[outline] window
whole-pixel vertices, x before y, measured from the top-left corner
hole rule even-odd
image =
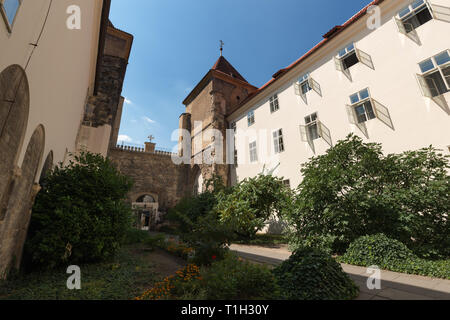
[[[431,98],[438,96],[450,91],[450,51],[447,50],[419,63],[419,67],[422,73],[417,75],[420,84],[424,95]]]
[[[250,161],[251,163],[259,161],[258,160],[257,151],[257,147],[256,142],[257,141],[250,143],[249,147],[250,153]]]
[[[430,9],[427,4],[425,0],[416,0],[406,7],[399,12],[397,16],[400,22],[402,23],[406,33],[409,33],[427,22],[433,19],[432,13],[431,13]]]
[[[270,98],[270,109],[271,113],[275,112],[279,110],[279,103],[277,94],[274,95],[274,96]]]
[[[354,44],[352,43],[338,52],[338,56],[341,61],[342,61],[343,69],[346,70],[348,69],[359,62],[358,56],[357,56]]]
[[[273,132],[274,146],[274,150],[276,154],[283,152],[284,152],[284,145],[282,129],[280,129]]]
[[[283,185],[284,185],[290,188],[291,187],[290,180],[283,180]]]
[[[248,126],[252,126],[255,122],[255,117],[254,110],[253,110],[249,112],[248,111],[247,118],[248,122]]]
[[[317,112],[306,117],[305,118],[305,122],[307,130],[307,133],[310,139],[311,140],[315,140],[320,138],[319,130],[318,125]]]
[[[12,26],[16,17],[17,13],[22,2],[22,0],[0,0],[0,5],[3,17],[6,23],[7,28],[10,33],[12,30]]]
[[[295,86],[295,94],[301,96],[306,105],[308,103],[307,98],[307,93],[312,90],[316,92],[319,96],[323,96],[322,95],[321,87],[319,83],[313,79],[309,73],[307,73],[298,79],[294,86]]]
[[[301,93],[304,95],[312,89],[310,85],[308,80],[309,78],[309,74],[307,74],[299,78],[298,82],[301,90]]]
[[[361,91],[350,96],[352,106],[355,110],[357,123],[362,123],[370,120],[376,118],[376,116],[373,109],[372,102],[370,98],[370,94],[368,88]]]

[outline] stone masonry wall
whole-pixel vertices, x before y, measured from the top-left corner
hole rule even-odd
[[[189,165],[177,165],[173,163],[170,155],[164,154],[151,153],[131,151],[112,148],[109,152],[109,157],[121,173],[131,177],[134,181],[134,185],[132,190],[129,195],[130,202],[134,201],[139,197],[145,194],[153,194],[157,195],[160,209],[164,211],[176,205],[185,195],[190,194],[191,188],[188,183],[190,170]]]

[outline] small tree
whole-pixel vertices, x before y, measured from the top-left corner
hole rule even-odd
[[[448,195],[450,190],[449,178],[447,171],[449,167],[448,158],[431,148],[394,155],[383,156],[381,144],[363,143],[362,139],[350,134],[346,140],[341,141],[323,155],[312,158],[301,170],[304,178],[298,189],[298,194],[295,201],[294,209],[288,215],[290,223],[294,227],[291,237],[298,246],[305,242],[314,243],[331,243],[335,252],[343,252],[353,240],[361,236],[382,233],[399,240],[412,248],[425,248],[428,253],[449,256],[449,227],[448,218],[449,206]]]
[[[233,188],[231,193],[222,195],[219,199],[216,209],[221,217],[221,221],[235,225],[238,234],[245,237],[250,238],[254,237],[256,233],[264,228],[265,224],[272,215],[279,218],[279,213],[290,204],[290,189],[283,184],[281,178],[277,178],[270,175],[261,175],[256,176],[258,177],[246,179]]]
[[[61,163],[45,178],[44,186],[35,201],[25,248],[25,258],[28,263],[26,267],[44,267],[49,268],[58,266],[62,264],[73,264],[90,262],[102,260],[114,256],[120,246],[127,229],[131,226],[131,208],[125,201],[127,194],[131,188],[132,184],[128,178],[117,171],[110,161],[99,155],[87,152],[83,152],[74,157],[65,168]]]

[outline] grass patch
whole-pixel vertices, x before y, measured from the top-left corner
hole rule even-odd
[[[12,279],[5,281],[0,281],[0,300],[127,300],[132,299],[147,289],[157,280],[157,276],[153,270],[153,265],[146,257],[151,253],[142,245],[124,246],[115,258],[109,262],[80,266],[81,270],[81,290],[68,290],[66,286],[66,281],[70,275],[66,273],[66,269],[57,269],[52,271],[38,272],[22,275],[15,275]]]
[[[285,239],[284,235],[266,234],[258,234],[252,239],[240,239],[232,242],[236,244],[249,245],[272,246],[286,244],[289,242]]]

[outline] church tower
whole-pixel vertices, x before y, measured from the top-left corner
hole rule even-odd
[[[191,147],[190,155],[191,159],[190,163],[191,169],[189,181],[193,188],[194,193],[201,192],[205,189],[204,182],[214,175],[220,176],[225,184],[229,184],[229,168],[226,157],[226,129],[230,127],[226,120],[227,115],[231,113],[251,94],[258,89],[249,84],[241,74],[221,55],[213,66],[183,102],[187,110],[180,117],[180,128],[190,132],[190,143],[182,140],[184,139],[180,134],[180,155],[186,152],[186,148]],[[223,141],[217,141],[218,137],[210,132],[220,132]],[[208,159],[211,154],[214,160],[204,162],[204,158]]]

